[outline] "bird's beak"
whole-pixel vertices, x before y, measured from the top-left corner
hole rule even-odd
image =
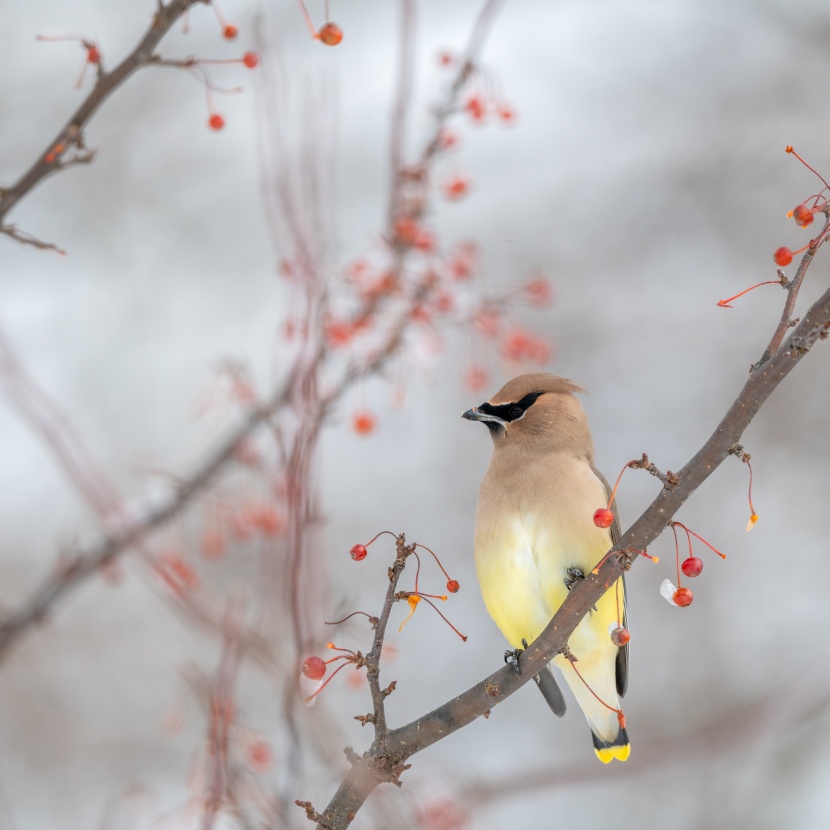
[[[495,423],[499,425],[503,426],[505,422],[497,416],[480,411],[478,408],[474,407],[462,413],[462,418],[472,421],[487,422]]]

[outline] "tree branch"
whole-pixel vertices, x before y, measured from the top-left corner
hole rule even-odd
[[[20,200],[50,175],[75,163],[85,163],[91,159],[91,155],[85,154],[62,161],[64,154],[74,148],[83,150],[82,129],[111,93],[137,69],[152,62],[155,49],[176,21],[192,6],[198,3],[208,4],[209,0],[171,0],[168,4],[159,3],[150,26],[132,52],[117,66],[109,72],[99,72],[93,89],[69,119],[66,124],[16,183],[0,190],[0,232],[40,248],[61,250],[53,245],[37,241],[32,237],[4,223],[4,219]]]
[[[385,748],[373,745],[348,773],[324,812],[315,820],[329,830],[339,830],[348,826],[370,793],[385,780],[384,770],[401,765],[414,754],[446,737],[486,713],[526,683],[567,647],[568,639],[581,620],[622,573],[631,567],[636,554],[619,553],[606,557],[597,570],[575,586],[542,633],[519,658],[520,674],[507,665],[457,697],[409,724],[389,733]],[[660,535],[676,512],[724,460],[766,400],[819,339],[826,339],[830,330],[830,293],[829,289],[810,309],[785,344],[767,361],[753,371],[737,398],[702,448],[676,475],[678,483],[669,490],[664,487],[648,508],[621,538],[615,550],[644,550]]]

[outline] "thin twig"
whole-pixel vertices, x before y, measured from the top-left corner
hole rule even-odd
[[[232,459],[237,448],[260,424],[269,419],[290,401],[293,390],[294,377],[292,374],[266,404],[252,409],[241,424],[201,463],[194,474],[178,486],[174,494],[159,505],[146,511],[142,516],[125,520],[122,527],[110,535],[80,552],[67,567],[52,573],[17,610],[3,617],[0,623],[0,660],[15,638],[30,626],[44,619],[56,603],[88,577],[94,574],[124,551],[135,545],[150,531],[162,525],[180,512],[199,493],[210,484]]]
[[[11,226],[4,224],[4,219],[23,197],[50,175],[69,165],[59,163],[66,152],[73,148],[82,147],[83,128],[112,92],[117,88],[137,69],[152,62],[155,49],[173,25],[190,7],[199,3],[207,4],[210,0],[171,0],[166,5],[159,3],[150,26],[131,53],[119,64],[109,72],[99,71],[94,87],[55,137],[40,154],[28,170],[13,184],[0,191],[0,230],[19,241],[34,244],[38,247],[59,249],[49,243],[37,243],[27,234],[21,235],[21,231],[9,232]]]
[[[673,489],[679,482],[678,475],[669,470],[663,473],[650,461],[646,453],[643,453],[642,458],[635,461],[629,462],[626,466],[633,469],[643,469],[653,476],[659,479],[666,489]]]
[[[798,268],[794,277],[787,287],[787,296],[781,318],[768,346],[758,363],[753,366],[752,371],[763,365],[780,346],[787,332],[792,326],[792,316],[800,289],[809,267],[816,253],[816,248],[811,245],[800,261]],[[825,210],[825,225],[814,241],[822,240],[830,227],[830,211]]]
[[[223,622],[223,640],[219,663],[211,689],[208,704],[208,732],[207,749],[208,777],[201,830],[210,830],[222,806],[228,801],[230,792],[229,775],[229,750],[235,709],[234,698],[234,686],[245,647],[239,624],[240,604],[231,600]]]
[[[396,537],[396,558],[389,570],[389,583],[382,610],[375,627],[372,647],[366,656],[367,674],[373,706],[375,734],[375,743],[385,748],[388,735],[384,702],[386,696],[380,686],[379,674],[381,653],[389,617],[394,604],[399,580],[406,564],[406,559],[414,549],[414,545],[407,546],[404,533]]]
[[[404,174],[405,142],[407,116],[412,97],[412,83],[415,42],[415,25],[416,9],[414,0],[402,0],[401,31],[397,85],[393,110],[390,147],[392,179],[388,219],[388,228],[393,228],[395,219],[402,210],[403,189],[401,179]]]

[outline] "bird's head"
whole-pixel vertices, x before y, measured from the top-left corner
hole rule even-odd
[[[480,422],[486,425],[497,447],[505,445],[516,447],[522,445],[536,451],[563,451],[572,450],[593,457],[593,447],[586,415],[575,394],[586,390],[570,380],[546,373],[519,375],[509,381],[487,401],[464,412],[462,418]]]

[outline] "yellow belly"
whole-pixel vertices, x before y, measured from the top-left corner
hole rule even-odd
[[[538,636],[567,597],[568,568],[578,568],[587,575],[612,545],[609,531],[593,525],[593,510],[607,502],[606,490],[587,463],[574,459],[556,485],[512,489],[503,479],[485,480],[480,493],[475,538],[475,564],[486,608],[512,647],[521,648],[523,639],[530,643]],[[594,691],[613,707],[619,706],[615,677],[615,662],[618,650],[610,640],[609,627],[621,618],[623,597],[621,589],[619,613],[614,585],[581,622],[569,640],[569,647],[578,661],[577,668]],[[597,734],[613,738],[617,729],[615,716],[593,698],[562,656],[554,659]]]

